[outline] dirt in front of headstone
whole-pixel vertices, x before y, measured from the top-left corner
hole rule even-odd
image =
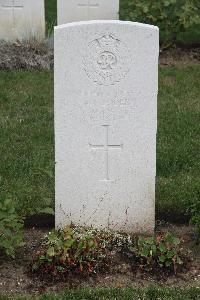
[[[125,287],[129,286],[140,287],[146,286],[150,284],[156,284],[168,286],[186,286],[191,285],[200,287],[200,247],[195,245],[194,234],[194,230],[192,227],[184,226],[178,226],[167,224],[160,224],[156,230],[160,232],[165,232],[170,231],[183,239],[186,247],[191,249],[193,258],[188,269],[176,275],[172,274],[169,276],[162,276],[159,274],[152,275],[148,273],[140,271],[138,268],[134,270],[128,262],[117,257],[109,272],[86,277],[82,277],[73,275],[67,277],[65,280],[57,282],[41,280],[41,278],[31,276],[28,270],[34,251],[37,250],[41,242],[48,230],[44,229],[29,229],[25,230],[25,237],[26,245],[17,251],[16,258],[13,260],[9,259],[4,256],[0,256],[0,294],[40,294],[46,292],[54,292],[61,291],[68,288],[95,287]]]
[[[172,66],[181,67],[191,65],[195,65],[200,64],[200,47],[192,48],[182,48],[174,47],[176,48],[171,48],[160,52],[159,63],[161,67],[165,67]]]

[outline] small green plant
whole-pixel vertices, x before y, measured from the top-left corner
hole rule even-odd
[[[43,244],[37,252],[31,265],[31,272],[43,277],[48,276],[59,279],[70,273],[87,275],[95,273],[101,270],[107,270],[111,265],[113,257],[119,257],[123,260],[125,256],[129,258],[130,263],[134,262],[134,268],[139,266],[148,271],[155,271],[159,268],[165,270],[173,270],[176,275],[178,265],[183,265],[186,261],[187,256],[181,245],[181,240],[169,233],[146,238],[142,237],[134,238],[127,234],[118,233],[111,230],[101,230],[90,228],[68,226],[63,229],[51,232],[46,236]]]
[[[147,238],[143,237],[139,237],[135,247],[130,249],[134,254],[139,262],[141,267],[150,270],[154,270],[158,268],[173,270],[176,275],[177,271],[177,266],[183,265],[185,257],[185,252],[181,246],[181,240],[170,233],[163,235],[159,235]]]
[[[16,248],[24,245],[23,240],[23,219],[17,214],[12,202],[10,198],[0,202],[0,250],[3,250],[6,254],[6,255],[11,257],[14,258],[15,256],[15,250]]]
[[[63,228],[65,229],[50,232],[46,237],[45,241],[41,249],[36,253],[36,257],[31,267],[32,272],[39,272],[42,276],[49,275],[55,278],[59,278],[69,273],[69,272],[74,273],[88,274],[97,272],[99,269],[108,267],[107,261],[111,258],[111,251],[108,250],[104,239],[101,239],[101,234],[90,229],[86,229],[79,227],[74,228],[70,226]]]

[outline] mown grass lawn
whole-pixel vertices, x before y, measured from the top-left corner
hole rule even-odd
[[[42,208],[49,206],[54,207],[54,145],[53,122],[53,73],[49,71],[0,71],[0,124],[1,128],[0,145],[0,198],[11,197],[19,210],[27,214],[40,212]],[[200,165],[199,154],[200,143],[199,139],[200,87],[199,83],[200,73],[200,66],[189,66],[182,68],[169,67],[160,70],[160,78],[158,104],[157,166],[157,177],[156,208],[157,212],[173,218],[186,212],[187,202],[197,201],[199,197],[199,169]]]
[[[161,212],[173,220],[173,213],[180,215],[186,211],[187,203],[196,201],[200,199],[199,193],[200,189],[200,178],[199,169],[200,165],[199,152],[200,143],[199,134],[200,98],[200,87],[199,83],[200,75],[200,66],[177,68],[172,67],[163,69],[160,72],[158,103],[158,124],[157,147],[157,187],[156,200],[157,212]]]
[[[157,300],[161,300],[159,299],[166,300],[196,300],[200,299],[200,292],[198,288],[185,288],[187,289],[175,288],[171,289],[162,287],[157,287],[152,286],[143,289],[125,288],[111,288],[89,289],[84,289],[73,291],[67,291],[61,294],[45,294],[41,296],[15,296],[17,297],[0,296],[0,300],[61,300],[76,300],[74,299],[83,300]]]
[[[53,186],[54,182],[48,172],[53,173],[54,158],[53,119],[53,72],[9,71],[2,72],[0,74],[0,116],[1,136],[0,151],[1,155],[0,160],[0,197],[6,198],[11,197],[18,207],[19,211],[30,213],[38,212],[42,208],[50,205],[54,206]]]

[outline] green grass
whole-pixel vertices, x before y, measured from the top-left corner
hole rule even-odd
[[[200,168],[199,151],[200,144],[199,137],[199,124],[200,102],[200,87],[199,83],[200,73],[200,66],[195,67],[179,68],[169,68],[163,69],[160,73],[160,78],[158,104],[158,127],[157,150],[157,192],[156,196],[157,202],[157,211],[161,211],[165,214],[181,213],[185,211],[185,203],[199,200],[200,183],[199,166]]]
[[[53,75],[51,71],[42,72],[24,71],[0,71],[0,124],[1,128],[0,159],[0,198],[12,197],[20,211],[36,213],[47,206],[54,207],[54,180],[52,175],[54,170],[54,148],[53,125]],[[199,83],[200,71],[200,66],[193,66],[182,68],[171,67],[160,70],[160,77],[158,103],[158,125],[157,148],[157,176],[156,211],[165,215],[174,216],[186,213],[186,203],[199,200],[200,174],[199,176],[200,161],[198,156],[200,143],[199,139],[200,87]]]
[[[18,296],[14,297],[0,296],[0,300],[23,300],[27,299],[31,300],[35,299],[36,300],[76,300],[74,299],[83,300],[157,300],[161,300],[159,299],[166,300],[196,300],[200,299],[200,292],[198,288],[188,288],[184,289],[178,288],[174,289],[154,287],[154,286],[142,289],[127,288],[119,289],[114,288],[88,289],[84,289],[73,291],[67,291],[61,294],[47,294],[40,296],[33,297],[25,296]]]
[[[47,174],[53,170],[53,159],[54,161],[53,146],[54,142],[53,137],[53,74],[50,72],[32,72],[28,71],[14,72],[0,72],[0,115],[1,137],[0,151],[1,155],[0,162],[0,197],[11,197],[16,204],[20,211],[35,212],[39,209],[48,206],[50,201],[52,207],[54,205],[53,186],[53,179]]]

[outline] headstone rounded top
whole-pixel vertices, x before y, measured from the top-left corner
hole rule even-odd
[[[92,20],[90,21],[85,21],[73,22],[56,26],[53,28],[56,30],[58,30],[74,26],[81,26],[95,24],[93,25],[111,24],[115,25],[119,25],[123,26],[126,25],[143,28],[146,29],[159,30],[159,28],[158,27],[153,25],[136,22],[127,21],[111,20]]]
[[[81,53],[82,61],[82,67],[89,79],[99,85],[107,86],[114,85],[124,79],[129,72],[130,69],[134,60],[133,54],[127,42],[127,39],[124,35],[130,30],[126,29],[129,27],[131,32],[138,29],[140,30],[139,35],[144,28],[144,33],[150,36],[152,30],[157,31],[157,27],[150,25],[127,21],[105,20],[94,20],[92,21],[87,21],[75,22],[55,27],[55,33],[64,33],[72,30],[72,26],[77,31],[77,35],[80,35],[83,45]],[[77,41],[78,44],[81,41]]]

